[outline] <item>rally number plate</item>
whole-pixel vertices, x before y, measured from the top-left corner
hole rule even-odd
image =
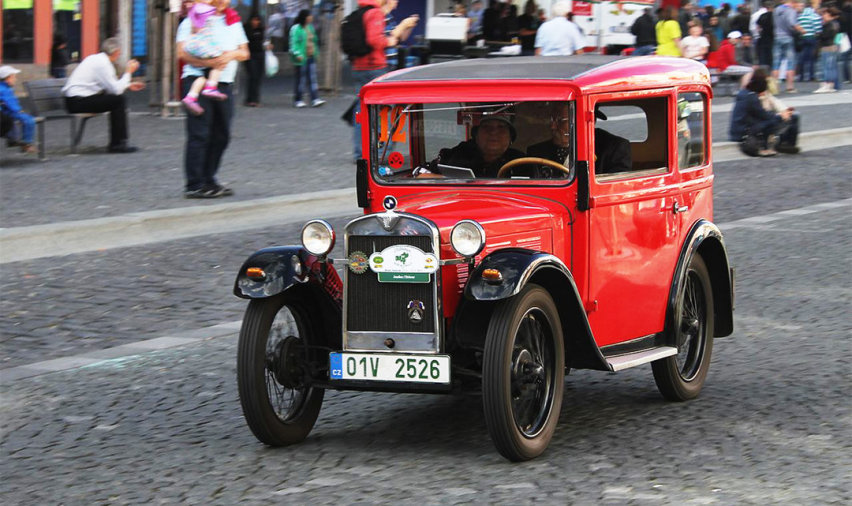
[[[438,383],[446,384],[450,383],[450,357],[445,355],[412,355],[390,354],[354,353],[330,353],[330,380],[359,380],[405,382]]]

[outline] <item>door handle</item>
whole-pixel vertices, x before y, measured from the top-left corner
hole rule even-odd
[[[677,201],[675,201],[672,207],[672,211],[675,215],[676,214],[685,212],[689,210],[689,206],[680,206]]]

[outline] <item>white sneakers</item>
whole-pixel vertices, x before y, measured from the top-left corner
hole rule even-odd
[[[317,107],[321,106],[326,103],[326,101],[318,98],[311,101],[311,107]],[[297,108],[303,108],[307,107],[307,103],[301,100],[295,102],[294,106]]]
[[[296,101],[294,105],[297,108],[303,108],[307,107],[307,105],[304,101],[300,100],[298,101]]]
[[[835,92],[837,91],[831,83],[822,83],[818,89],[813,92],[814,93],[830,93]]]

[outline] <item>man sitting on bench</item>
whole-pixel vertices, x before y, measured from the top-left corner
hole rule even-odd
[[[131,76],[139,66],[138,61],[132,59],[128,61],[123,75],[118,79],[114,65],[120,55],[120,45],[117,38],[108,38],[101,44],[101,52],[87,57],[74,69],[62,90],[65,99],[66,107],[69,113],[110,113],[110,142],[107,150],[112,153],[131,153],[138,149],[127,144],[128,136],[125,90],[138,91],[145,87],[144,83],[131,81]]]

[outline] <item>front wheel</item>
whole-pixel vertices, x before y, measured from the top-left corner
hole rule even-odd
[[[311,323],[305,311],[291,298],[283,294],[271,298],[251,300],[245,314],[239,338],[237,368],[238,389],[244,416],[250,428],[258,440],[270,446],[285,446],[303,441],[311,430],[318,416],[324,394],[324,389],[311,387],[308,383],[309,374],[307,345],[312,344]]]
[[[684,280],[682,290],[677,300],[677,312],[675,334],[677,354],[669,357],[652,362],[654,378],[660,392],[666,399],[674,401],[684,401],[697,397],[706,379],[709,368],[713,344],[713,324],[714,310],[712,289],[708,270],[703,260],[699,255],[695,255],[691,261]]]
[[[559,418],[563,392],[564,372],[564,348],[561,325],[556,307],[548,292],[539,286],[530,284],[517,295],[498,304],[495,308],[488,327],[483,359],[482,389],[485,418],[489,433],[498,451],[511,462],[533,459],[545,451],[553,435]]]

